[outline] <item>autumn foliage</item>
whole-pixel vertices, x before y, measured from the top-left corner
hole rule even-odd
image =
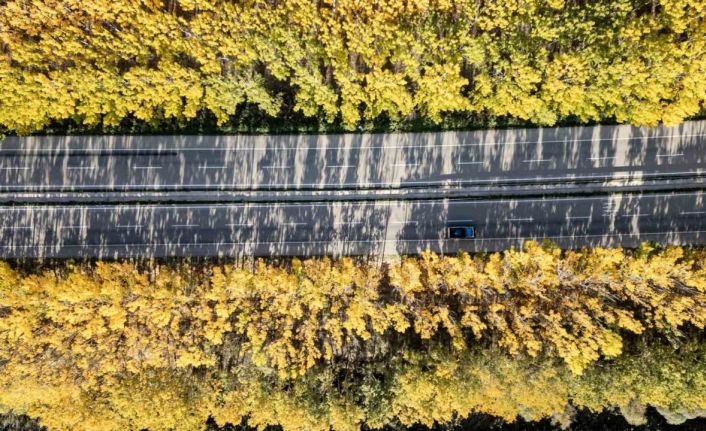
[[[617,248],[562,252],[550,244],[527,243],[525,250],[486,255],[439,256],[429,253],[379,265],[346,259],[294,260],[283,266],[264,263],[204,266],[103,263],[62,266],[28,275],[3,263],[0,272],[0,407],[40,417],[51,429],[121,429],[182,430],[200,429],[209,416],[221,423],[280,424],[287,430],[357,429],[363,423],[376,428],[395,421],[404,424],[442,422],[477,411],[512,419],[520,415],[531,420],[549,416],[566,422],[574,405],[596,410],[618,406],[638,421],[644,405],[653,405],[676,418],[698,415],[706,408],[706,345],[697,342],[706,324],[706,253],[677,247],[654,249],[648,246],[629,252]]]
[[[417,117],[440,123],[448,113],[506,116],[548,125],[569,117],[585,121],[612,118],[625,123],[653,125],[661,121],[671,125],[699,112],[706,97],[706,2],[702,0],[504,0],[498,1],[442,0],[318,1],[140,0],[6,0],[0,4],[0,125],[20,133],[35,131],[51,123],[71,120],[88,126],[117,124],[127,117],[153,123],[168,119],[186,121],[206,112],[222,125],[246,104],[257,107],[263,115],[275,117],[293,111],[325,123],[338,122],[346,128],[381,117],[395,121]]]

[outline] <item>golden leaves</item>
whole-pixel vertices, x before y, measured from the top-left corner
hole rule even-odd
[[[163,268],[149,276],[128,263],[98,263],[95,268],[72,268],[65,277],[49,272],[22,278],[6,265],[0,267],[1,305],[8,311],[0,320],[4,357],[36,363],[44,360],[45,347],[50,345],[68,373],[77,377],[89,372],[99,381],[121,370],[133,372],[148,367],[192,367],[215,363],[220,346],[235,337],[240,340],[239,358],[251,357],[257,365],[273,367],[281,376],[300,376],[322,360],[329,361],[351,352],[352,346],[371,342],[392,332],[402,334],[410,331],[426,341],[448,334],[457,350],[482,339],[514,355],[556,354],[578,373],[602,356],[616,356],[622,351],[622,330],[637,334],[649,329],[677,336],[686,324],[701,328],[706,324],[706,274],[701,255],[685,255],[677,246],[658,251],[644,247],[632,255],[618,249],[596,249],[561,253],[557,248],[529,242],[524,249],[492,254],[483,259],[463,254],[453,257],[430,254],[390,263],[385,270],[346,259],[293,261],[291,270],[258,262],[254,271],[232,268],[214,268],[210,278],[189,285],[177,270]]]
[[[214,114],[218,125],[224,125],[243,103],[254,104],[267,116],[278,116],[283,105],[326,123],[339,121],[347,128],[385,116],[396,121],[418,116],[441,123],[447,113],[462,112],[514,117],[549,125],[572,115],[586,122],[612,117],[633,124],[676,124],[698,112],[706,96],[706,85],[702,77],[706,61],[702,0],[664,0],[654,12],[633,0],[622,0],[582,3],[548,0],[485,2],[437,0],[362,2],[358,1],[314,2],[303,0],[234,3],[217,0],[194,0],[115,2],[101,0],[60,2],[11,0],[0,11],[0,43],[4,44],[0,64],[0,124],[21,134],[35,131],[54,121],[72,120],[90,126],[113,125],[130,116],[149,122],[187,120],[206,110]]]
[[[634,352],[583,370],[585,375],[576,375],[543,354],[531,359],[523,356],[513,357],[493,347],[454,351],[432,342],[420,350],[405,346],[381,363],[358,362],[310,368],[302,377],[274,379],[271,369],[247,361],[231,367],[226,372],[212,362],[203,362],[199,351],[179,350],[180,369],[162,365],[128,372],[113,370],[115,376],[93,385],[47,373],[52,357],[44,357],[40,367],[14,362],[4,363],[0,377],[0,405],[38,417],[52,430],[83,431],[142,429],[187,431],[202,429],[207,418],[212,417],[220,424],[246,422],[252,427],[281,425],[285,431],[326,430],[354,430],[364,424],[378,428],[396,421],[403,424],[445,422],[477,412],[495,415],[513,422],[519,415],[528,421],[563,414],[572,405],[598,411],[635,402],[656,407],[661,411],[695,411],[706,408],[706,349],[696,338],[682,344],[679,350],[653,342],[649,345],[638,343]],[[603,354],[618,355],[615,340],[605,339]],[[220,286],[225,281],[217,270],[213,277]],[[203,295],[224,298],[219,293]]]

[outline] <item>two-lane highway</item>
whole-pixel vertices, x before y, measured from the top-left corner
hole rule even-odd
[[[536,184],[591,183],[624,180],[640,181],[656,179],[706,176],[704,142],[706,138],[706,121],[687,123],[677,128],[646,129],[618,126],[464,132],[342,135],[257,136],[86,136],[6,138],[0,146],[0,192],[154,191],[283,190],[334,190],[513,184]]]
[[[633,247],[646,240],[683,244],[703,242],[706,237],[706,205],[702,192],[640,195],[636,194],[575,198],[537,198],[533,199],[396,201],[191,205],[57,206],[19,206],[0,209],[2,254],[8,257],[71,256],[96,256],[107,257],[151,255],[284,255],[398,253],[414,253],[427,249],[444,252],[498,250],[520,245],[526,239],[550,239],[567,248],[595,245]],[[447,226],[470,225],[475,227],[478,238],[466,240],[446,240]]]

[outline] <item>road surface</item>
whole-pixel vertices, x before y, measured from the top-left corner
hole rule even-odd
[[[706,177],[706,121],[684,123],[681,127],[648,129],[624,126],[606,126],[546,129],[521,129],[467,132],[343,135],[259,136],[111,136],[6,138],[0,146],[0,192],[22,192],[169,191],[394,189],[415,187],[525,185],[575,183],[579,184]]]
[[[426,249],[442,252],[501,250],[519,246],[526,239],[551,239],[566,249],[596,245],[633,247],[646,240],[683,244],[706,244],[704,193],[706,189],[706,121],[698,121],[671,128],[652,129],[618,126],[373,135],[261,136],[111,136],[7,138],[0,143],[0,258],[45,257],[204,256],[360,254],[413,254]],[[475,226],[477,238],[468,240],[447,240],[447,227],[460,224]]]
[[[686,193],[632,194],[576,198],[536,198],[532,199],[395,201],[196,205],[18,206],[0,209],[2,255],[6,257],[75,256],[94,257],[200,255],[242,256],[246,255],[395,254],[415,253],[428,249],[440,252],[475,251],[495,251],[520,246],[525,239],[550,239],[566,249],[593,245],[633,247],[646,240],[681,244],[706,242],[706,205],[703,192]],[[447,225],[473,225],[478,237],[468,240],[446,240]]]

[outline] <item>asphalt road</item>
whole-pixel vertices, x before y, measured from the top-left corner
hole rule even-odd
[[[622,126],[497,130],[470,132],[334,135],[256,136],[87,136],[6,138],[0,145],[0,192],[211,191],[389,189],[448,186],[551,185],[598,183],[616,181],[637,181],[706,177],[706,121],[687,122],[679,127],[650,129]]]
[[[475,201],[463,200],[340,202],[273,204],[54,206],[17,206],[0,208],[0,253],[5,257],[87,257],[233,255],[407,254],[428,249],[443,252],[501,250],[520,245],[526,239],[551,239],[563,247],[572,248],[594,245],[633,247],[646,240],[682,244],[706,243],[706,205],[703,192],[640,195],[632,194],[575,198],[504,199]],[[474,225],[478,237],[468,240],[446,240],[445,233],[448,225]]]
[[[676,128],[643,128],[613,126],[408,134],[283,136],[87,136],[7,138],[0,143],[0,257],[242,256],[375,254],[380,255],[415,253],[427,249],[443,252],[500,250],[520,246],[525,239],[551,239],[567,249],[595,245],[633,247],[646,240],[682,244],[706,244],[706,208],[702,200],[706,189],[706,121],[688,122]],[[470,225],[476,228],[476,239],[452,240],[445,238],[448,226]]]

